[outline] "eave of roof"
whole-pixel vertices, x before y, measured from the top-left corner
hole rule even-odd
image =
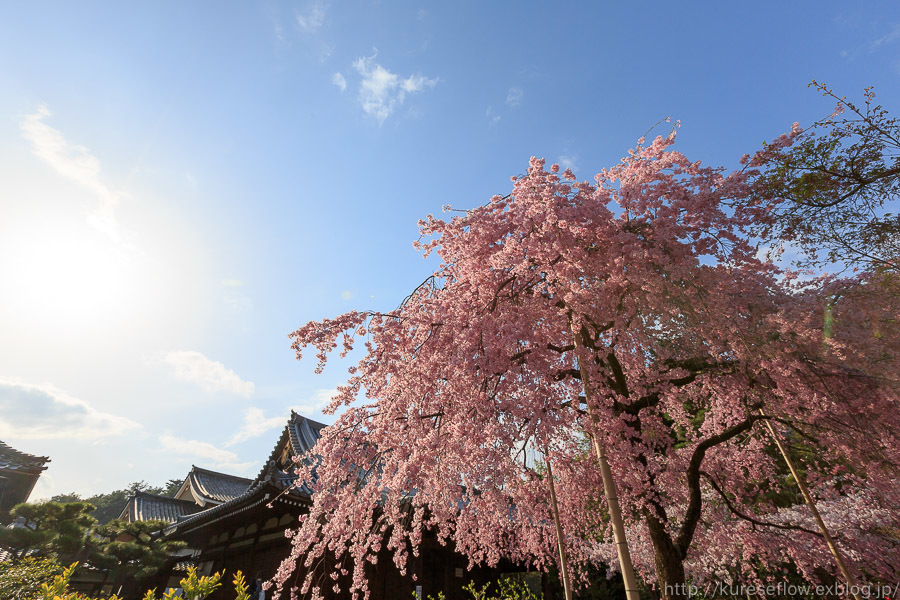
[[[297,498],[295,494],[289,493],[285,498],[286,492],[267,479],[256,483],[242,495],[231,500],[182,518],[164,529],[164,535],[186,534],[257,506],[266,502],[271,503],[281,498],[291,503],[304,502],[304,498]]]
[[[45,456],[38,456],[19,451],[0,441],[0,469],[15,471],[20,471],[32,474],[38,474],[47,469],[46,463],[50,462],[50,458]]]
[[[193,466],[178,495],[189,485],[194,495],[213,505],[199,512],[179,518],[165,529],[166,536],[177,533],[184,534],[260,504],[267,501],[283,500],[289,503],[309,503],[312,490],[305,484],[296,486],[296,478],[276,468],[277,461],[286,443],[290,443],[292,455],[304,455],[312,449],[321,436],[321,429],[327,425],[309,419],[291,410],[291,415],[278,441],[260,472],[254,480],[245,479]],[[246,482],[247,487],[244,492],[221,502],[209,496],[196,484],[197,474],[208,474]]]
[[[199,499],[204,504],[220,504],[231,500],[243,494],[253,483],[251,479],[214,471],[195,466],[193,466],[186,480],[195,498]]]
[[[291,415],[278,441],[270,454],[269,458],[264,465],[254,481],[258,482],[266,478],[271,466],[276,464],[285,444],[289,442],[291,447],[291,455],[296,456],[302,456],[311,451],[321,437],[321,430],[328,426],[324,424],[305,417],[292,410]],[[307,495],[312,491],[304,484],[300,489]]]

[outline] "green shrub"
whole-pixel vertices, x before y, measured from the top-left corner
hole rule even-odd
[[[525,582],[514,577],[504,576],[499,579],[496,583],[491,583],[485,584],[481,589],[477,589],[473,581],[463,588],[463,589],[471,594],[474,600],[540,600],[541,596],[535,595]]]
[[[180,584],[182,591],[173,588],[168,590],[163,596],[161,600],[201,600],[221,586],[221,580],[225,572],[221,571],[208,576],[198,576],[196,567],[188,567],[188,576],[181,580]],[[155,594],[155,589],[147,592],[142,600],[160,600]],[[235,586],[238,586],[238,581],[243,582],[243,575],[239,570],[235,578]],[[238,588],[237,592],[240,597],[242,591]]]
[[[77,562],[64,569],[62,573],[54,577],[51,583],[42,583],[39,591],[36,597],[41,600],[92,600],[88,597],[78,592],[70,592],[68,588],[71,577],[78,565]],[[96,600],[122,600],[115,594],[105,599],[99,598]]]
[[[63,567],[52,559],[44,558],[29,557],[17,562],[0,562],[0,598],[7,600],[33,600],[38,598],[38,592],[42,584],[51,583],[55,577],[63,573]]]

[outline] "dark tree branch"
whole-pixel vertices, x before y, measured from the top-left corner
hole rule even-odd
[[[751,414],[744,420],[718,434],[705,439],[696,446],[691,458],[686,476],[689,493],[689,501],[684,520],[675,542],[676,547],[684,558],[686,556],[702,511],[702,500],[700,484],[700,469],[706,453],[710,448],[723,443],[752,428],[753,424],[757,421],[768,417],[761,415]]]
[[[760,520],[745,514],[736,509],[727,495],[710,475],[704,471],[700,474],[709,482],[711,486],[719,495],[725,503],[730,512],[739,518],[760,526],[769,527],[785,530],[792,530],[801,531],[822,538],[821,533],[808,529],[798,525],[787,525],[768,522]]]

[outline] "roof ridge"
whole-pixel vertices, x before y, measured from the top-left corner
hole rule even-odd
[[[290,418],[287,420],[289,425],[297,420],[302,419],[308,422],[314,426],[318,428],[328,427],[328,425],[314,420],[304,416],[297,412],[292,409]]]
[[[133,494],[129,498],[136,498],[139,496],[144,496],[177,502],[180,502],[188,504],[195,504],[195,503],[185,500],[169,496],[147,492],[142,490],[135,490]]]
[[[205,468],[192,465],[192,471],[197,471],[206,473],[225,477],[248,482],[253,482],[253,478],[249,478],[213,470]]]

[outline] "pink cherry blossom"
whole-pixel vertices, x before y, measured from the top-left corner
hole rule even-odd
[[[606,448],[624,515],[635,570],[666,597],[665,584],[773,577],[794,565],[809,581],[837,573],[802,501],[794,491],[762,420],[771,420],[783,438],[791,441],[825,519],[851,563],[863,567],[862,578],[897,579],[900,560],[897,532],[898,392],[897,296],[874,277],[801,279],[759,259],[744,231],[753,215],[728,208],[749,194],[750,167],[731,174],[693,162],[672,148],[674,135],[640,145],[588,184],[532,158],[525,176],[513,177],[512,192],[448,220],[426,217],[416,247],[441,259],[439,269],[390,313],[353,312],[305,325],[290,335],[298,358],[312,346],[321,372],[330,352],[340,347],[343,356],[361,342],[366,351],[327,410],[340,415],[316,447],[318,460],[298,462],[297,471],[315,489],[311,511],[292,537],[293,551],[275,578],[287,590],[300,570],[299,594],[315,594],[317,567],[341,564],[350,574],[332,584],[367,598],[366,566],[385,548],[403,573],[427,529],[477,564],[495,565],[504,558],[541,570],[557,562],[555,534],[538,447],[550,449],[568,556],[577,574],[589,563],[617,566],[599,470],[589,447],[592,436]],[[576,355],[572,329],[585,337],[584,354]],[[772,143],[788,144],[795,130]]]

